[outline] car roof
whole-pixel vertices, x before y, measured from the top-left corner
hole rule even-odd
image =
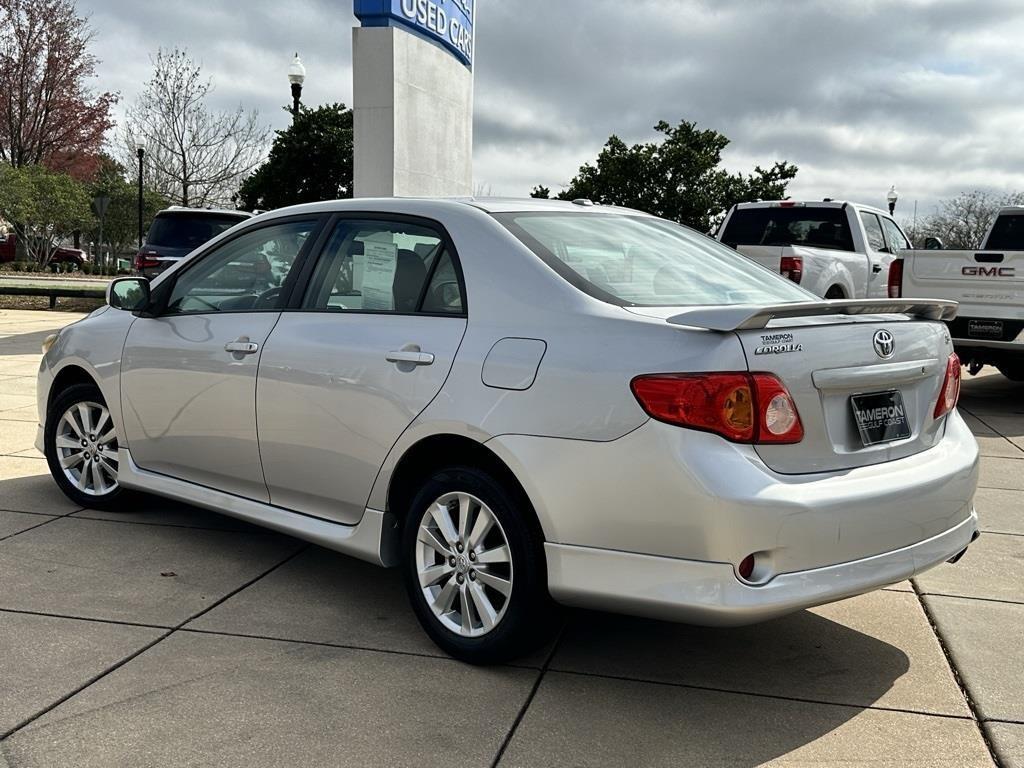
[[[252,213],[245,211],[225,209],[201,208],[194,208],[182,206],[171,206],[158,212],[155,216],[170,215],[183,215],[187,214],[200,215],[223,216],[232,216],[240,219],[246,219],[254,217]]]
[[[884,215],[890,217],[889,213],[880,208],[851,201],[835,200],[781,200],[748,202],[738,203],[735,207],[739,209],[789,207],[825,208],[842,208],[848,206],[852,206],[859,210],[864,210]]]
[[[282,216],[350,211],[371,213],[378,212],[389,212],[419,215],[441,215],[445,212],[470,207],[486,213],[543,212],[602,213],[637,216],[651,216],[644,212],[616,206],[594,204],[589,201],[568,201],[530,198],[469,197],[393,197],[389,198],[357,198],[316,202],[276,209],[261,214],[260,218],[276,218]]]

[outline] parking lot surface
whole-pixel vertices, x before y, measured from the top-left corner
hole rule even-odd
[[[965,382],[961,405],[984,454],[977,503],[983,534],[962,560],[890,588],[753,627],[726,630],[697,628],[587,612],[568,612],[559,638],[543,651],[514,665],[478,669],[445,658],[422,634],[405,601],[398,575],[201,509],[147,497],[125,514],[76,508],[61,495],[33,445],[36,430],[35,377],[43,338],[80,314],[0,309],[0,768],[39,766],[553,766],[753,766],[757,765],[1024,766],[1024,388],[991,371]]]

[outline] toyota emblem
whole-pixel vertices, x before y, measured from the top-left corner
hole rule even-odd
[[[883,359],[888,359],[894,356],[895,350],[895,339],[890,331],[883,329],[875,332],[873,339],[874,350],[879,357]]]

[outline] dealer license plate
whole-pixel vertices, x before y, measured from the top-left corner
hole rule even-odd
[[[968,337],[973,338],[992,339],[999,340],[1003,338],[1004,328],[1003,322],[998,320],[972,319],[968,321]]]
[[[910,437],[911,430],[901,393],[897,390],[855,395],[850,398],[855,422],[864,445],[867,446],[894,441]]]

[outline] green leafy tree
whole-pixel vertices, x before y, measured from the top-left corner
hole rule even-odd
[[[110,199],[103,223],[103,243],[100,242],[99,219],[93,215],[86,233],[87,237],[94,242],[99,253],[107,252],[113,256],[131,251],[137,243],[138,227],[138,188],[135,180],[131,178],[122,165],[111,158],[104,156],[100,162],[96,178],[89,189],[90,200],[104,195]],[[165,196],[145,186],[143,192],[143,231],[147,230],[155,214],[169,204]]]
[[[698,129],[696,123],[683,121],[674,127],[662,120],[654,128],[663,137],[658,141],[629,146],[615,135],[610,137],[594,164],[585,164],[559,197],[568,200],[586,198],[598,203],[631,207],[688,225],[700,231],[710,232],[733,204],[746,201],[784,198],[788,183],[795,177],[797,167],[786,162],[777,162],[768,170],[757,165],[751,174],[731,173],[721,167],[721,154],[730,141],[715,130]],[[545,187],[536,187],[533,194],[546,191]]]
[[[542,185],[537,185],[532,189],[530,196],[531,198],[544,199],[550,199],[551,195],[551,191],[549,187]]]
[[[32,165],[17,168],[0,165],[0,216],[12,224],[19,243],[29,260],[44,266],[49,262],[60,243],[89,221],[90,215],[88,196],[84,186],[66,174],[51,171],[40,165]]]
[[[353,197],[353,112],[342,104],[331,104],[312,109],[303,106],[289,128],[277,132],[267,161],[243,181],[235,201],[240,208],[267,210],[302,203]]]

